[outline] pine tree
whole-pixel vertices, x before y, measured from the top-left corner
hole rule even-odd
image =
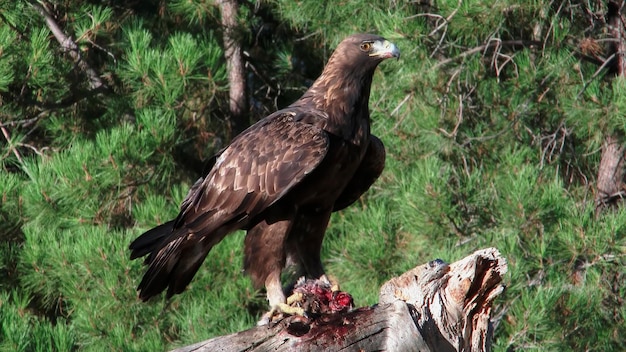
[[[142,326],[149,325],[158,318],[160,307],[155,305],[132,309],[140,304],[135,299],[133,278],[127,271],[140,271],[139,263],[130,263],[126,247],[135,233],[128,230],[135,225],[152,224],[175,212],[174,198],[179,199],[193,176],[173,171],[190,163],[176,153],[191,155],[191,160],[201,160],[212,153],[221,133],[206,133],[220,128],[220,115],[204,113],[220,109],[226,79],[222,49],[212,29],[196,32],[193,28],[166,22],[176,14],[142,13],[140,8],[103,6],[82,2],[56,6],[46,3],[5,2],[0,35],[3,49],[2,72],[10,72],[2,82],[2,131],[6,142],[3,146],[2,213],[3,252],[7,254],[3,269],[8,273],[7,290],[3,299],[12,303],[3,315],[3,326],[12,327],[1,340],[7,350],[68,350],[82,346],[98,349],[113,345],[122,350],[159,349],[176,334],[166,321],[163,336],[155,330],[142,333]],[[160,30],[168,30],[168,35],[152,35]]]

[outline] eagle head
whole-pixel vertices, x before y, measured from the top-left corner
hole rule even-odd
[[[335,60],[353,65],[362,69],[374,68],[382,61],[389,58],[394,58],[399,59],[400,55],[400,49],[393,43],[380,36],[372,34],[354,34],[344,39],[337,47],[334,53],[335,58],[331,57],[330,62]]]

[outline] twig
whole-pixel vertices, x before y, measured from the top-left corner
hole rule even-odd
[[[89,80],[90,89],[95,90],[103,88],[108,90],[108,88],[100,78],[96,71],[83,59],[80,51],[76,43],[64,33],[50,13],[39,3],[30,3],[44,18],[48,27],[60,44],[63,50],[66,51],[78,66],[82,72],[86,74]]]
[[[508,129],[504,129],[494,134],[485,136],[477,137],[467,137],[463,143],[461,143],[461,147],[465,147],[475,141],[479,142],[483,142],[497,138],[502,135],[510,131]]]
[[[4,122],[0,122],[0,127],[4,128],[4,127],[21,125],[23,127],[27,126],[37,121],[37,120],[41,117],[38,116],[34,117],[21,120],[12,121]]]
[[[398,105],[390,114],[390,116],[394,116],[399,110],[408,100],[412,95],[412,93],[410,93],[405,96],[405,97]]]
[[[91,45],[105,53],[112,58],[114,63],[117,64],[117,60],[114,54],[108,50],[96,43],[92,40],[89,38],[84,39],[91,44]]]
[[[9,148],[13,153],[17,159],[22,169],[28,176],[31,180],[35,180],[35,179],[26,164],[25,164],[21,155],[11,140],[10,135],[6,128],[2,125],[0,128]]]
[[[45,147],[41,149],[37,149],[37,148],[29,144],[21,143],[17,143],[17,145],[23,147],[31,149],[33,152],[40,156],[44,156],[44,155],[43,151],[49,149],[49,147]]]
[[[4,137],[7,142],[9,148],[13,153],[21,165],[24,165],[24,163],[20,153],[19,152],[15,147],[12,142],[9,134],[7,130],[3,125],[0,129],[2,132]]]
[[[462,0],[459,0],[458,3],[457,7],[453,10],[449,16],[445,18],[443,23],[438,26],[433,30],[430,32],[428,36],[431,36],[449,23],[450,21],[456,14],[460,8],[462,4]]]
[[[519,72],[518,68],[516,64],[513,60],[513,56],[505,55],[507,54],[498,53],[498,57],[502,57],[505,58],[504,62],[500,65],[498,66],[496,61],[496,65],[494,67],[496,71],[496,75],[499,77],[502,71],[506,65],[510,62],[513,64],[515,73],[516,73],[516,77],[519,77]]]
[[[512,40],[510,41],[490,41],[489,43],[475,47],[464,52],[454,57],[441,61],[434,66],[433,65],[433,69],[438,69],[442,66],[446,65],[452,62],[469,56],[480,52],[495,46],[525,46],[525,47],[542,44],[538,41],[520,40]]]
[[[460,67],[459,69],[454,70],[450,76],[450,78],[446,84],[445,89],[445,90],[440,101],[440,105],[441,107],[440,111],[441,117],[443,120],[448,104],[448,96],[450,92],[451,87],[456,77],[461,71]]]
[[[294,39],[294,42],[297,42],[306,40],[311,37],[322,34],[320,30],[316,30],[318,31],[315,31],[302,37]]]
[[[457,121],[454,127],[452,132],[447,132],[445,129],[441,128],[437,129],[448,138],[455,138],[458,132],[458,130],[463,120],[463,98],[460,93],[458,96],[459,102],[459,106],[457,114]]]
[[[454,15],[458,10],[458,8],[453,11],[451,15],[446,18],[438,14],[428,13],[412,15],[405,18],[406,20],[421,17],[432,17],[437,19],[436,23],[443,22],[428,34],[428,36],[432,36],[442,28],[444,28],[444,32],[439,39],[437,45],[432,52],[429,57],[433,58],[441,46],[446,36],[449,21]]]
[[[448,26],[445,26],[444,29],[443,34],[442,34],[440,39],[437,44],[437,45],[434,49],[429,57],[432,58],[434,57],[437,52],[438,52],[440,47],[442,46],[443,42],[446,37]]]
[[[579,99],[584,92],[588,87],[597,77],[611,62],[618,54],[620,55],[624,53],[615,52],[605,60],[602,64],[594,73],[588,82],[586,82],[581,90],[577,95],[577,99]]]
[[[542,150],[541,152],[540,169],[544,168],[545,160],[552,162],[554,155],[562,155],[565,144],[567,137],[571,134],[568,130],[564,122],[562,121],[553,133],[539,138]]]

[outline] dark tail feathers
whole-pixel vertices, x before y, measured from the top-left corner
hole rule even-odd
[[[130,245],[132,259],[148,255],[143,263],[149,266],[138,287],[139,298],[145,301],[161,293],[167,288],[166,298],[170,298],[174,294],[181,293],[190,282],[208,254],[210,247],[204,247],[199,242],[198,237],[189,238],[186,234],[173,229],[174,221],[169,221],[146,232],[133,241]]]
[[[164,238],[171,234],[173,230],[174,220],[172,220],[156,227],[144,233],[137,238],[130,244],[129,248],[131,251],[131,260],[150,254],[145,260],[143,264],[148,264],[152,258],[152,253],[155,251]]]

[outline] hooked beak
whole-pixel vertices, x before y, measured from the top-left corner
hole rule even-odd
[[[382,59],[386,59],[394,57],[399,60],[400,56],[400,51],[396,45],[386,40],[381,41],[376,41],[372,43],[373,47],[372,51],[370,52],[369,56],[373,56],[378,57]]]

